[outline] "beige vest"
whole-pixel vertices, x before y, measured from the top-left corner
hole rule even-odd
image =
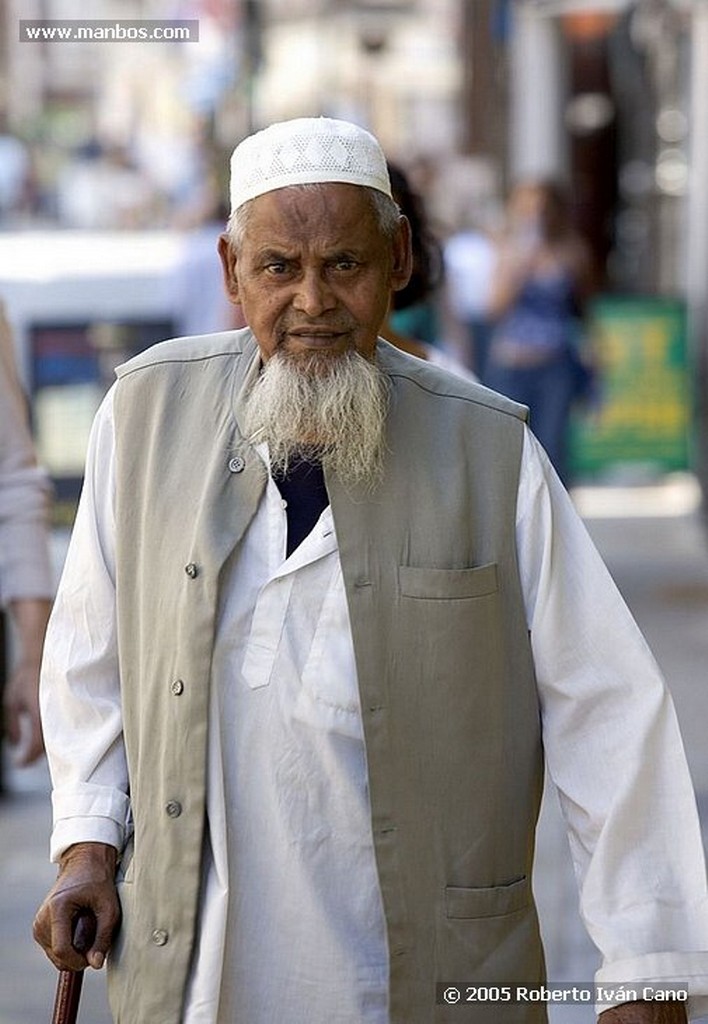
[[[391,1024],[544,1022],[543,1008],[505,1004],[437,1005],[436,986],[456,982],[479,986],[540,983],[545,973],[530,879],[542,774],[538,700],[516,562],[515,506],[523,436],[523,409],[478,386],[453,378],[380,342],[378,359],[393,381],[385,481],[372,495],[347,493],[333,476],[328,480],[353,633],[367,753],[375,850],[388,930]],[[115,402],[117,495],[117,607],[125,734],[136,835],[118,873],[125,921],[110,960],[110,997],[117,1024],[179,1024],[197,921],[204,820],[210,667],[221,568],[246,531],[267,481],[263,463],[238,430],[241,396],[259,369],[258,351],[248,330],[158,345],[120,368]]]

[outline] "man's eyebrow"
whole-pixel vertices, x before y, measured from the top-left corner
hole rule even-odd
[[[359,248],[351,247],[342,247],[333,249],[329,255],[329,258],[342,259],[340,258],[361,259],[362,257],[362,252]]]
[[[257,252],[257,257],[260,260],[275,259],[283,260],[292,258],[285,248],[277,248],[273,246],[269,246],[262,249]]]

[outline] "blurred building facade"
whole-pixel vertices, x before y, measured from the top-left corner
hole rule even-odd
[[[625,294],[657,294],[684,298],[689,304],[696,371],[706,381],[708,246],[708,21],[708,0],[103,0],[91,6],[91,19],[196,19],[200,23],[198,44],[18,43],[19,19],[84,19],[89,14],[81,0],[0,0],[0,145],[5,136],[6,164],[27,175],[16,222],[92,228],[184,227],[200,221],[215,193],[225,195],[227,154],[245,133],[277,118],[323,114],[352,118],[378,133],[390,157],[412,172],[442,231],[453,230],[472,208],[496,209],[511,182],[526,175],[564,179],[571,191],[577,223],[591,241],[604,287]],[[87,193],[85,181],[102,182],[104,199],[95,204],[75,202]]]
[[[38,210],[50,219],[71,220],[72,207],[62,210],[59,181],[68,166],[102,160],[130,195],[129,171],[142,175],[146,184],[124,226],[163,226],[172,212],[197,201],[201,184],[244,133],[275,119],[320,113],[351,118],[374,129],[395,161],[432,168],[431,178],[463,159],[498,197],[521,175],[560,177],[571,186],[578,224],[590,239],[606,282],[621,291],[678,292],[708,264],[693,233],[708,235],[703,179],[695,170],[702,156],[703,62],[700,58],[706,0],[255,0],[104,0],[91,6],[91,17],[105,19],[197,19],[201,30],[198,44],[18,43],[19,19],[80,19],[88,13],[80,0],[1,0],[0,11],[0,130],[15,136],[28,150]],[[442,174],[442,197],[449,198],[450,177]]]
[[[509,118],[505,167],[510,177],[544,173],[560,177],[570,184],[578,225],[591,240],[605,288],[626,295],[671,297],[685,303],[688,316],[688,359],[693,382],[694,429],[692,461],[707,488],[708,474],[708,118],[708,5],[702,0],[516,0],[511,6],[513,21],[509,56],[506,107]]]

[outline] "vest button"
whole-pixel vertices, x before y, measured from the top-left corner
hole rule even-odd
[[[189,578],[193,579],[197,577],[199,571],[198,566],[194,563],[190,563],[185,566],[185,572]]]
[[[236,456],[231,458],[228,464],[229,471],[233,473],[238,473],[242,472],[245,468],[245,459],[241,456]]]
[[[152,933],[151,938],[153,943],[158,946],[163,946],[167,943],[168,939],[168,934],[166,930],[162,929],[155,929]]]
[[[177,679],[171,683],[171,691],[174,696],[179,696],[183,694],[184,688],[184,684],[181,679]]]
[[[182,812],[182,806],[179,801],[174,800],[170,800],[165,806],[165,810],[168,816],[172,818],[176,818],[180,816]]]

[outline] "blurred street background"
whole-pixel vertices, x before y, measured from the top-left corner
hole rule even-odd
[[[233,148],[248,132],[285,117],[323,115],[352,119],[376,132],[390,160],[404,170],[426,210],[443,269],[414,336],[476,372],[494,240],[502,229],[508,190],[519,180],[558,180],[568,192],[572,221],[591,252],[596,288],[583,320],[583,340],[595,371],[592,392],[572,415],[571,446],[573,497],[668,677],[682,725],[705,835],[708,831],[708,750],[704,741],[708,694],[708,546],[705,509],[708,464],[708,1],[697,0],[96,0],[89,9],[77,0],[0,0],[0,292],[28,399],[37,454],[54,482],[53,553],[58,577],[79,493],[89,427],[117,364],[159,339],[238,327],[238,315],[223,297],[215,245],[228,213],[228,159]],[[49,785],[45,766],[15,770],[5,749],[0,818],[0,1024],[36,1024],[49,1019],[55,975],[28,935],[34,910],[55,874],[48,862]],[[551,792],[541,819],[537,884],[551,981],[590,982],[596,957],[577,920],[575,891],[561,821]],[[88,974],[82,1020],[108,1024],[102,977]],[[562,1007],[554,1022],[592,1021],[588,1008]],[[147,25],[160,27],[161,41],[136,36]]]

